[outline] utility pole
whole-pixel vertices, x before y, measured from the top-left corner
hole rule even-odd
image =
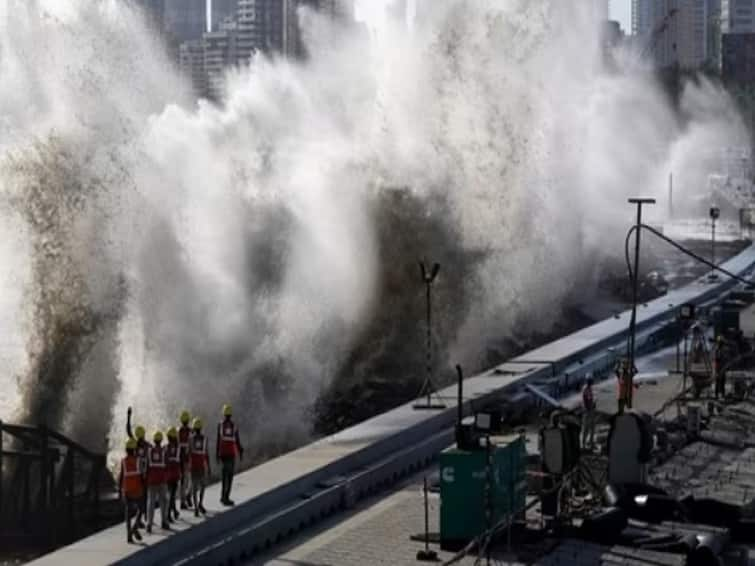
[[[635,255],[633,273],[633,298],[629,332],[630,334],[630,339],[628,355],[629,359],[628,372],[626,379],[628,379],[627,390],[627,407],[632,408],[633,386],[633,382],[635,363],[635,345],[636,323],[636,316],[638,297],[639,258],[640,246],[640,240],[642,221],[642,208],[643,204],[655,204],[657,200],[650,198],[629,198],[628,203],[637,205],[637,220],[635,230]]]
[[[432,285],[438,274],[440,269],[440,264],[434,263],[430,271],[427,270],[424,262],[420,260],[419,264],[421,273],[421,277],[426,289],[426,378],[418,396],[426,395],[426,404],[418,403],[414,405],[414,409],[443,409],[447,406],[441,403],[433,404],[431,397],[435,390],[432,377],[432,333],[431,318],[432,310],[431,306],[432,290]]]

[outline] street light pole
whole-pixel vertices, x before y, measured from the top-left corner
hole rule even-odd
[[[635,230],[635,253],[633,273],[633,299],[629,333],[630,333],[628,374],[625,378],[629,381],[626,386],[627,390],[627,407],[632,408],[633,386],[633,382],[635,363],[635,345],[636,323],[636,316],[638,297],[640,240],[642,221],[642,208],[643,204],[655,204],[656,200],[651,198],[629,198],[628,203],[637,205],[637,220]]]

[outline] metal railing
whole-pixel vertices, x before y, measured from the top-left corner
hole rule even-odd
[[[5,546],[31,546],[50,549],[74,540],[98,524],[101,518],[101,493],[113,489],[112,478],[106,468],[106,455],[95,453],[47,427],[11,424],[0,421],[0,541]]]

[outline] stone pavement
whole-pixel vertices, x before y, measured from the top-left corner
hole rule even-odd
[[[299,540],[288,544],[288,548],[275,549],[271,554],[254,559],[250,564],[265,564],[275,566],[343,566],[358,565],[362,566],[393,565],[398,566],[423,564],[415,559],[418,551],[424,548],[424,544],[409,537],[423,533],[424,517],[421,477],[415,477],[397,491],[383,499],[375,498],[354,511],[348,516],[341,516],[329,524],[320,526],[316,535],[303,535]],[[429,515],[430,533],[439,533],[439,496],[431,493],[429,497]],[[454,553],[440,551],[438,545],[431,543],[430,548],[436,551],[441,561],[449,560]],[[475,557],[467,557],[457,563],[464,566],[472,566],[475,562]],[[521,564],[516,562],[507,562],[513,566]]]

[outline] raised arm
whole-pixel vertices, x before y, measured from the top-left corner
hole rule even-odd
[[[132,412],[132,408],[129,406],[127,410],[126,432],[129,438],[134,438],[132,431],[131,422]]]

